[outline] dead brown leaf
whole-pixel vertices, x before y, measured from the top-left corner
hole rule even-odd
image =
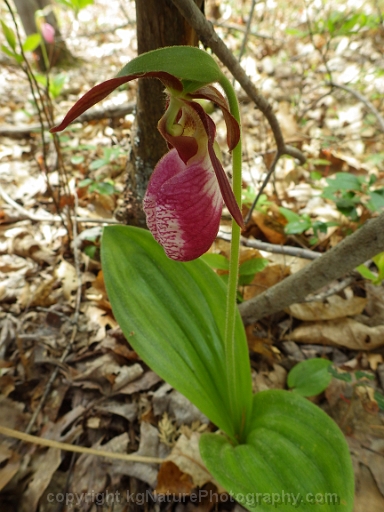
[[[384,345],[384,326],[369,327],[351,318],[346,318],[342,319],[309,323],[305,323],[294,330],[288,337],[291,340],[302,343],[319,344],[341,346],[355,350],[372,350]]]
[[[61,451],[56,448],[49,448],[48,450],[40,451],[42,452],[34,455],[31,467],[34,474],[29,482],[27,489],[23,493],[23,499],[21,503],[21,512],[32,512],[36,510],[39,501],[46,488],[48,487],[53,475],[61,463]]]
[[[254,334],[255,329],[253,325],[246,326],[246,333],[248,345],[249,349],[253,352],[261,354],[269,358],[274,358],[274,353],[272,349],[273,341],[270,337],[260,337]]]
[[[252,219],[253,221],[263,233],[269,243],[275,244],[282,245],[286,242],[287,237],[284,232],[284,227],[287,222],[283,216],[277,212],[273,212],[274,214],[269,215],[257,211],[252,214]]]
[[[248,300],[255,296],[260,294],[272,286],[283,280],[286,277],[290,275],[290,268],[285,265],[268,265],[264,270],[256,274],[255,277],[250,285],[244,287],[244,292],[243,296],[244,300]]]
[[[283,367],[277,364],[273,364],[273,370],[268,372],[264,372],[254,373],[252,377],[253,385],[253,389],[254,393],[255,393],[270,389],[284,389],[286,384],[287,372]]]
[[[62,260],[56,269],[55,276],[59,279],[62,284],[63,293],[64,297],[69,303],[74,304],[74,295],[78,287],[78,283],[76,271],[75,267],[72,264],[65,260]]]
[[[366,305],[366,299],[361,297],[352,297],[349,299],[344,299],[336,295],[334,295],[327,298],[325,302],[310,302],[291,305],[288,309],[287,312],[295,318],[306,321],[330,320],[352,316],[362,313]]]
[[[0,445],[0,491],[2,490],[18,471],[20,466],[20,456],[15,452],[5,446]]]
[[[167,457],[167,461],[172,461],[179,469],[183,473],[190,475],[194,486],[202,487],[204,485],[209,482],[214,483],[219,489],[218,485],[205,467],[200,455],[199,444],[200,434],[196,432],[192,432],[189,438],[183,434],[180,436],[171,452]]]
[[[184,494],[188,495],[194,487],[192,478],[189,474],[182,472],[176,464],[168,460],[161,465],[158,475],[158,482],[155,490],[157,494]]]

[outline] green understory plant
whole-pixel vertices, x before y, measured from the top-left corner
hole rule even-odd
[[[334,366],[332,362],[326,359],[318,358],[305,360],[300,362],[291,369],[288,375],[287,382],[288,386],[294,392],[306,397],[315,396],[325,391],[333,378],[350,383],[354,388],[359,387],[369,387],[369,383],[375,379],[375,376],[370,372],[359,370],[352,372],[343,371]],[[384,411],[384,395],[377,390],[373,393],[373,397],[377,404],[378,409]]]
[[[381,211],[384,207],[384,187],[378,188],[374,186],[377,180],[376,175],[362,176],[356,176],[350,173],[344,172],[338,172],[332,177],[326,179],[327,185],[321,194],[323,198],[333,201],[339,211],[353,221],[359,221],[360,216],[357,207],[359,206],[367,209],[372,212],[376,212]]]
[[[238,276],[238,284],[239,288],[238,299],[239,303],[243,300],[241,292],[241,287],[251,284],[256,274],[265,269],[269,262],[265,258],[257,257],[243,262],[239,265]],[[201,259],[212,268],[223,272],[218,274],[225,283],[228,283],[230,262],[224,255],[211,253],[208,253],[201,256]]]
[[[358,266],[356,270],[366,279],[370,281],[373,284],[377,286],[381,284],[384,279],[384,253],[380,253],[371,259],[377,268],[377,273],[375,273],[371,270],[370,270],[366,264],[361,264],[363,265]]]
[[[326,222],[311,219],[311,218],[308,214],[304,214],[300,215],[284,207],[280,207],[279,210],[281,214],[285,217],[288,222],[284,228],[285,233],[289,235],[302,234],[309,230],[313,230],[313,235],[309,240],[310,244],[316,244],[319,240],[319,233],[326,233],[329,227],[334,226],[339,224],[332,221]]]
[[[229,493],[249,510],[265,512],[279,505],[285,511],[308,510],[308,504],[321,504],[323,511],[351,511],[353,507],[353,473],[347,445],[339,428],[323,411],[297,393],[273,389],[252,395],[251,370],[245,331],[236,305],[241,217],[241,145],[239,108],[233,88],[214,60],[204,51],[191,47],[170,47],[143,54],[127,64],[116,77],[95,87],[76,103],[55,131],[63,129],[80,114],[121,85],[135,78],[158,78],[164,83],[167,95],[167,109],[159,124],[159,129],[171,148],[155,167],[144,201],[150,232],[130,226],[109,226],[103,230],[101,257],[106,287],[114,314],[129,343],[152,369],[195,404],[218,428],[218,432],[201,435],[200,446],[202,459],[214,477]],[[228,285],[199,257],[211,246],[219,227],[223,198],[233,218]],[[222,167],[215,140],[215,124],[197,101],[202,99],[213,101],[221,108],[227,125],[228,147],[232,150],[233,184],[231,188]],[[215,82],[221,86],[226,98],[213,86]]]

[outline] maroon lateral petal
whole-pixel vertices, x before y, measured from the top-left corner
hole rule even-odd
[[[196,111],[202,121],[208,137],[208,150],[212,165],[216,175],[223,198],[224,202],[233,218],[242,229],[245,227],[242,215],[234,195],[229,181],[220,161],[215,153],[213,144],[216,132],[216,128],[214,123],[210,117],[205,112],[202,106],[195,102],[190,102],[191,107]]]
[[[213,146],[209,145],[208,149],[211,160],[219,185],[223,199],[230,213],[238,225],[244,230],[245,226],[242,215],[225,172],[214,150]]]
[[[146,73],[143,73],[113,78],[99,84],[90,89],[83,97],[78,100],[68,112],[62,122],[57,126],[50,130],[51,133],[55,133],[63,130],[72,122],[83,113],[91,107],[102,100],[118,87],[128,82],[138,78],[157,78],[163,82],[166,86],[171,87],[177,90],[182,90],[182,83],[174,76],[164,72],[150,72]]]
[[[240,129],[239,124],[230,112],[226,98],[214,87],[210,85],[206,85],[188,95],[195,99],[205,99],[211,101],[219,106],[223,114],[227,129],[227,143],[230,150],[234,149],[240,140]]]

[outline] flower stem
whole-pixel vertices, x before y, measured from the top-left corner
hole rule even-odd
[[[241,441],[245,433],[245,425],[248,408],[252,395],[250,365],[247,345],[245,336],[235,340],[235,332],[237,309],[237,294],[240,242],[240,226],[232,219],[232,233],[229,274],[227,294],[225,338],[225,349],[228,395],[231,414],[235,427],[237,440]],[[233,183],[232,185],[235,198],[241,211],[242,179],[242,151],[241,136],[239,142],[232,152]],[[240,125],[240,115],[238,103],[235,92],[229,80],[223,75],[220,81],[228,99],[231,113]],[[248,391],[248,396],[244,396],[244,391]]]

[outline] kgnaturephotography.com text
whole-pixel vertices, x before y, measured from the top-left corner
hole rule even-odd
[[[209,500],[211,502],[219,503],[228,502],[238,502],[246,506],[268,505],[276,509],[288,504],[297,508],[304,505],[313,505],[318,506],[329,504],[340,504],[340,499],[338,495],[334,493],[310,493],[304,494],[281,491],[280,493],[251,493],[243,494],[239,493],[221,494],[212,491],[202,490],[190,493],[162,494],[148,491],[140,493],[122,492],[118,491],[110,492],[108,490],[104,492],[97,492],[93,491],[80,493],[49,493],[46,500],[51,503],[56,502],[65,504],[69,509],[87,504],[93,503],[99,506],[117,503],[135,503],[138,505],[143,505],[147,503],[162,503],[187,502],[198,503]]]

